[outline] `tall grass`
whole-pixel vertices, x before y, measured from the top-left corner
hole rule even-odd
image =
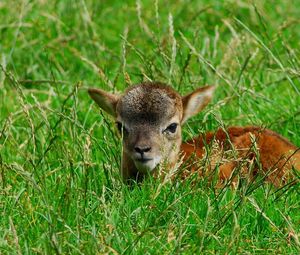
[[[184,140],[220,126],[241,125],[260,125],[274,130],[300,146],[299,18],[300,8],[297,1],[139,1],[43,1],[13,1],[3,0],[0,5],[0,254],[183,254],[222,253],[298,254],[300,250],[300,200],[299,185],[277,189],[267,184],[243,185],[237,190],[226,187],[217,190],[204,179],[161,183],[149,177],[142,185],[130,189],[122,183],[119,176],[121,145],[111,119],[97,108],[88,97],[85,89],[92,86],[112,91],[122,91],[128,86],[142,81],[157,80],[169,83],[183,94],[205,84],[214,84],[218,86],[214,100],[207,109],[187,123],[184,130]]]

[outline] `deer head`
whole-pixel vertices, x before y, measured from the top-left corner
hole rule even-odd
[[[214,87],[210,86],[202,87],[187,95],[182,97],[174,90],[169,86],[156,82],[151,83],[149,82],[133,86],[127,89],[122,96],[109,93],[99,89],[89,89],[88,92],[92,99],[105,111],[114,117],[116,122],[117,127],[123,139],[123,159],[121,172],[125,180],[130,179],[135,179],[139,174],[142,175],[148,172],[152,172],[156,169],[158,165],[163,164],[167,166],[171,166],[175,164],[178,156],[182,140],[181,133],[181,126],[187,119],[196,114],[209,103],[213,95]]]

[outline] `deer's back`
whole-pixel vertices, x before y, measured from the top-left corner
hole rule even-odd
[[[270,130],[254,126],[249,126],[245,127],[229,127],[228,129],[224,130],[220,128],[215,132],[208,132],[182,144],[181,149],[184,155],[184,160],[187,161],[193,157],[202,158],[206,155],[207,148],[211,146],[213,143],[217,143],[220,151],[225,152],[231,150],[235,150],[239,153],[239,158],[250,160],[256,159],[260,165],[261,169],[269,175],[266,179],[276,184],[281,183],[286,177],[293,167],[298,170],[300,170],[300,153],[296,146],[280,135]],[[220,177],[224,179],[230,178],[232,172],[239,162],[236,160],[220,167],[221,170]],[[195,172],[197,167],[193,165],[190,170]],[[210,157],[211,162],[215,160]]]

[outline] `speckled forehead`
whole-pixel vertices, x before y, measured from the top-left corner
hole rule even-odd
[[[137,86],[130,90],[125,93],[121,99],[118,104],[118,111],[122,119],[125,119],[134,122],[139,122],[143,121],[150,122],[158,122],[164,119],[173,117],[178,110],[181,111],[178,96],[175,94],[171,96],[168,92],[160,88],[150,88],[141,86]]]

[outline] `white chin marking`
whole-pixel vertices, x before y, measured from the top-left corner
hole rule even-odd
[[[134,161],[136,168],[141,172],[150,172],[155,169],[155,167],[159,164],[160,160],[160,158],[155,158],[151,160],[145,163],[143,163],[138,161]]]

